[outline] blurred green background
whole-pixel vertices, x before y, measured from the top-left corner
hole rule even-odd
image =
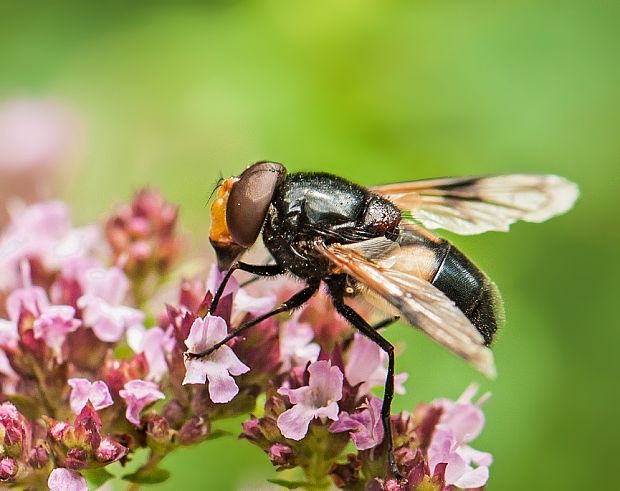
[[[617,312],[619,267],[617,223],[620,152],[620,3],[608,1],[511,0],[507,1],[327,1],[99,2],[0,2],[0,100],[21,96],[55,98],[69,105],[82,119],[87,135],[79,173],[65,193],[81,221],[96,219],[113,204],[128,197],[136,187],[153,184],[181,206],[184,227],[204,234],[208,226],[207,198],[217,177],[237,173],[254,160],[271,159],[285,163],[290,170],[327,170],[366,184],[448,175],[513,172],[558,173],[578,182],[583,195],[571,213],[541,225],[517,224],[510,233],[452,239],[494,278],[504,294],[508,321],[495,346],[499,377],[495,382],[479,381],[494,395],[485,405],[488,426],[473,446],[494,453],[489,489],[610,489],[618,454],[618,366],[620,335]],[[165,461],[174,477],[157,489],[251,489],[275,474],[263,453],[248,444],[225,438],[171,456]],[[460,361],[404,325],[389,329],[388,337],[407,346],[396,365],[410,372],[407,395],[396,398],[396,410],[411,409],[417,401],[457,395],[478,375]]]

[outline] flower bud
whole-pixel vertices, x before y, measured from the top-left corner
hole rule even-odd
[[[260,420],[252,415],[251,419],[247,421],[242,424],[243,432],[241,433],[240,438],[244,438],[250,441],[260,447],[265,449],[269,443],[263,434],[261,429]]]
[[[150,413],[145,417],[147,442],[148,446],[155,451],[161,454],[167,453],[172,445],[176,432],[170,428],[168,421],[163,417],[154,413]]]
[[[128,450],[125,446],[122,445],[114,439],[110,437],[106,437],[101,440],[100,446],[96,449],[95,456],[97,462],[104,464],[111,463],[121,459],[127,454]]]
[[[179,432],[179,440],[181,444],[188,445],[197,443],[205,439],[209,434],[211,430],[210,421],[203,417],[195,416],[185,423],[181,428]]]
[[[4,454],[8,456],[17,458],[21,457],[22,453],[29,443],[31,436],[31,424],[17,410],[13,404],[7,402],[0,405],[0,434],[3,434],[2,445],[4,448]]]
[[[180,240],[176,234],[176,225],[178,209],[166,201],[158,191],[147,189],[137,192],[130,204],[125,205],[118,209],[116,213],[109,218],[105,228],[106,236],[117,261],[123,257],[125,272],[131,277],[144,277],[151,272],[158,274],[164,274],[170,267],[176,258],[180,248]]]
[[[8,481],[14,478],[18,471],[18,465],[16,461],[12,458],[7,457],[0,460],[0,481]]]
[[[185,411],[180,403],[177,399],[173,399],[165,405],[161,412],[162,417],[166,419],[173,428],[177,428],[181,426],[185,419]]]
[[[38,469],[44,468],[48,465],[49,461],[49,452],[43,445],[39,445],[31,450],[28,462],[33,468]]]
[[[282,469],[287,468],[293,468],[296,464],[294,460],[295,454],[294,450],[288,445],[280,443],[275,443],[270,446],[268,452],[268,456],[271,461],[273,465],[277,466]]]
[[[337,487],[343,489],[355,489],[359,487],[360,483],[360,471],[362,467],[362,463],[358,456],[350,453],[347,457],[348,462],[344,464],[334,464],[329,472],[330,476]]]
[[[65,466],[70,469],[74,470],[78,470],[82,469],[86,467],[88,462],[88,453],[84,449],[78,448],[71,448],[67,453],[65,460]]]

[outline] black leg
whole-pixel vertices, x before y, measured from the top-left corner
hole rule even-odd
[[[398,469],[394,456],[392,431],[390,417],[391,407],[394,391],[394,348],[389,341],[384,338],[354,310],[343,302],[342,293],[339,289],[337,284],[329,283],[332,300],[337,311],[341,315],[360,332],[378,345],[384,351],[388,354],[388,368],[385,385],[381,416],[387,445],[388,459],[388,465],[391,472],[396,478],[401,479],[402,477]]]
[[[238,336],[251,327],[273,316],[299,307],[308,301],[317,291],[320,283],[318,282],[309,285],[305,288],[294,295],[286,301],[276,308],[243,324],[231,332],[223,339],[204,352],[200,353],[186,353],[189,358],[201,358],[207,356],[232,339]]]
[[[228,282],[234,271],[241,270],[259,276],[276,276],[284,273],[284,269],[278,265],[253,265],[237,261],[229,268],[218,289],[214,296],[209,309],[210,314],[214,313]]]
[[[371,326],[376,331],[378,331],[382,329],[387,327],[400,319],[400,316],[395,316],[388,318],[381,321]]]

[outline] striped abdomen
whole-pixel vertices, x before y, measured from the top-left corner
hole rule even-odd
[[[504,317],[502,301],[496,285],[470,260],[459,250],[448,241],[435,236],[426,230],[415,228],[403,229],[398,240],[401,247],[400,259],[397,269],[406,271],[430,282],[448,296],[473,324],[483,336],[486,345],[490,345],[496,332]],[[406,264],[401,263],[406,256]]]

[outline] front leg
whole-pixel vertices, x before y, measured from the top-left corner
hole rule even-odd
[[[245,271],[258,276],[276,276],[284,273],[285,272],[283,267],[277,264],[261,265],[253,265],[241,262],[242,261],[235,261],[231,266],[222,280],[214,296],[209,309],[209,314],[213,314],[216,310],[218,304],[229,280],[233,273],[237,270]]]
[[[274,309],[243,324],[231,332],[224,338],[202,353],[186,353],[186,356],[193,359],[206,357],[223,345],[234,338],[238,336],[251,327],[275,315],[292,310],[301,306],[305,303],[315,294],[319,287],[320,282],[313,282],[290,298],[279,306]]]
[[[338,279],[334,278],[334,280],[328,282],[333,303],[338,313],[343,316],[346,320],[362,334],[378,345],[388,356],[388,367],[385,384],[381,416],[387,446],[388,458],[388,465],[392,475],[398,479],[403,479],[399,471],[394,457],[393,440],[390,416],[391,410],[391,405],[394,393],[394,346],[380,334],[352,308],[344,303],[342,289]]]

